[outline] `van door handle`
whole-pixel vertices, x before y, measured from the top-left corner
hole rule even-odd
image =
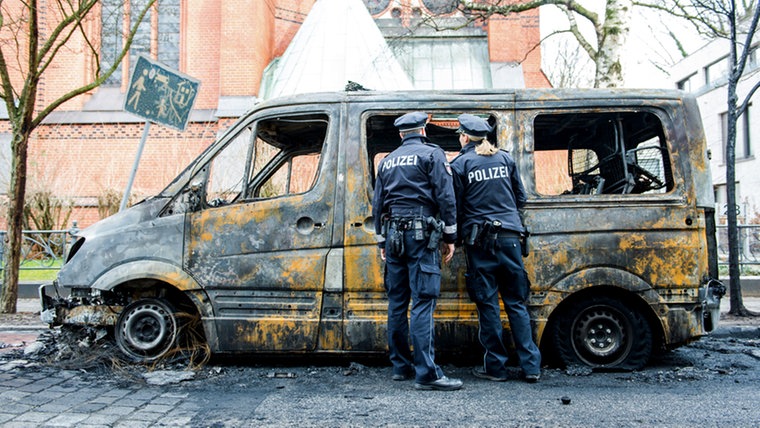
[[[321,229],[325,227],[327,223],[321,222],[316,222],[310,217],[302,217],[297,220],[296,225],[296,229],[300,234],[307,235],[314,231],[314,229]]]

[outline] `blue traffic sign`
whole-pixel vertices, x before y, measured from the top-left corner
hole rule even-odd
[[[124,110],[141,117],[149,121],[161,124],[182,131],[185,127],[199,88],[199,81],[181,73],[170,69],[164,65],[140,54],[137,60],[132,75],[130,85],[125,98]]]

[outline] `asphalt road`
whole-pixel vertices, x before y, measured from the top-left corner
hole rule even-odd
[[[390,381],[391,370],[384,364],[315,364],[307,359],[280,362],[251,360],[213,364],[196,373],[174,368],[150,372],[142,367],[90,367],[86,369],[66,369],[13,359],[0,365],[0,421],[4,427],[23,426],[119,426],[289,427],[320,426],[403,426],[630,427],[757,426],[760,416],[760,387],[760,352],[757,339],[712,338],[664,355],[642,371],[597,373],[581,369],[545,371],[540,384],[527,384],[517,380],[498,383],[476,379],[469,374],[469,367],[445,366],[447,374],[464,379],[465,387],[458,392],[416,391],[410,382]]]
[[[666,426],[670,427],[717,426],[748,427],[760,425],[760,332],[757,325],[723,325],[717,334],[658,357],[646,369],[635,372],[592,372],[583,368],[545,369],[540,383],[530,385],[515,379],[500,384],[475,378],[469,373],[471,366],[454,362],[443,367],[447,374],[464,380],[464,389],[452,392],[416,391],[411,382],[390,381],[391,372],[385,360],[315,360],[310,357],[268,360],[255,357],[235,360],[216,359],[199,371],[187,370],[185,366],[148,367],[117,364],[107,358],[52,362],[60,348],[44,356],[25,355],[18,349],[0,354],[0,418],[3,427],[187,426],[210,427],[398,426],[633,427]],[[92,354],[85,345],[80,355]]]

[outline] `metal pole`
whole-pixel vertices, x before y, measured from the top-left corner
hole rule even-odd
[[[120,211],[124,210],[126,207],[134,180],[139,164],[142,152],[149,133],[150,126],[151,122],[146,120],[144,130],[139,144],[138,149],[131,173],[129,179],[119,210]]]

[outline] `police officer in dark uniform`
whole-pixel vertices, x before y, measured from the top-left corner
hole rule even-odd
[[[444,241],[443,261],[448,262],[453,255],[456,236],[456,202],[453,189],[451,169],[442,149],[430,142],[424,133],[428,115],[422,112],[412,112],[397,118],[394,124],[400,132],[403,144],[379,163],[373,202],[373,213],[381,256],[385,262],[385,286],[388,296],[388,341],[394,380],[405,380],[415,377],[415,389],[456,390],[463,386],[460,380],[447,378],[434,360],[434,331],[433,312],[440,293],[441,265],[440,239]],[[412,300],[411,321],[407,316],[410,299]],[[414,350],[413,357],[409,343],[410,336]]]
[[[523,376],[527,382],[537,382],[540,377],[541,354],[533,339],[529,316],[526,305],[529,286],[522,259],[521,236],[525,231],[519,212],[525,204],[526,196],[514,159],[505,151],[500,150],[485,138],[492,129],[485,119],[469,114],[461,114],[459,118],[460,143],[463,147],[458,157],[452,161],[457,202],[459,232],[463,238],[468,265],[466,284],[468,293],[478,308],[479,320],[479,339],[484,349],[483,366],[472,370],[476,377],[497,381],[507,380],[507,350],[502,338],[502,325],[500,316],[499,295],[504,303]]]

